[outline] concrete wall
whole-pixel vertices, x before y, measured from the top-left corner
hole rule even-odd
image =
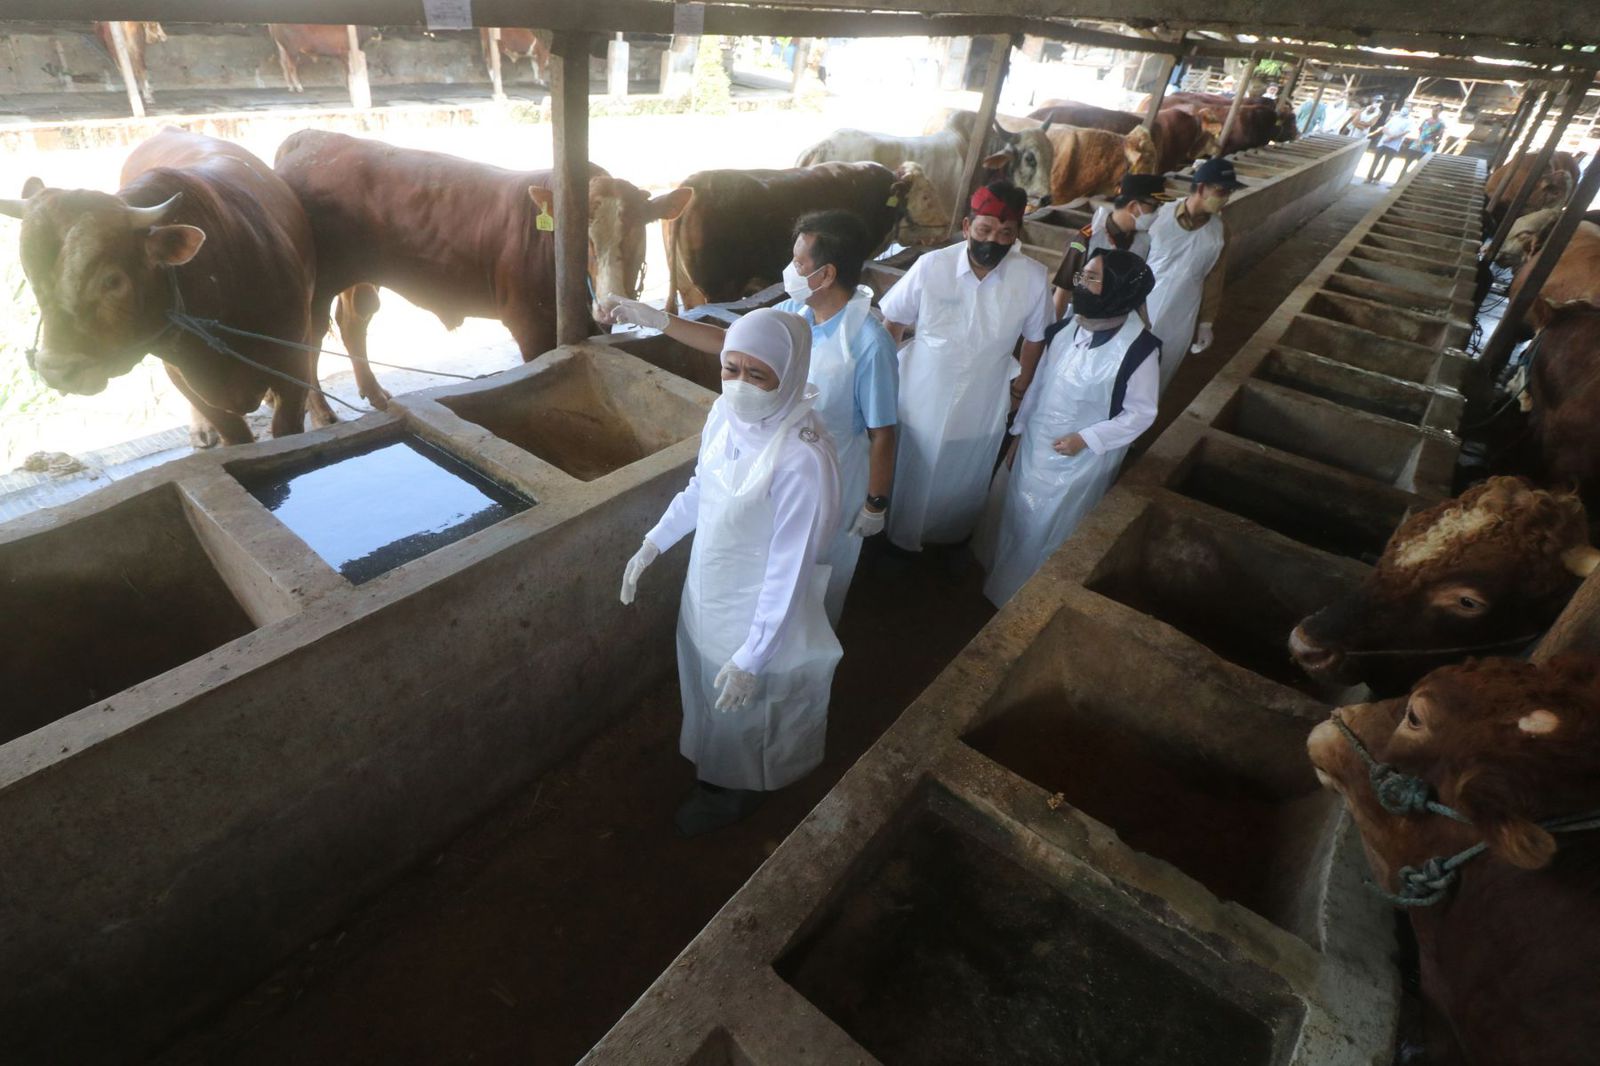
[[[1442,493],[1472,369],[1441,346],[1453,327],[1483,178],[1476,163],[1435,156],[1397,186],[1315,270],[1079,526],[1078,530],[860,761],[589,1055],[585,1066],[1047,1060],[1368,1066],[1392,1057],[1398,999],[1392,912],[1366,889],[1359,839],[1337,800],[1317,787],[1303,749],[1308,732],[1344,694],[1320,688],[1285,664],[1287,631],[1306,612],[1359,579],[1397,521]],[[1457,236],[1386,279],[1394,291],[1360,324],[1307,333],[1330,278],[1366,276],[1374,228],[1421,208]],[[1388,346],[1420,317],[1437,327],[1433,345]],[[1108,923],[1127,943],[1112,950],[1083,950]],[[1298,327],[1303,363],[1273,361]],[[983,857],[965,868],[947,857],[965,851]],[[948,906],[948,922],[914,924]],[[1411,420],[1372,414],[1377,401]],[[1082,952],[1057,971],[1060,951]]]
[[[642,536],[691,472],[709,393],[608,347],[581,345],[473,385],[399,398],[390,412],[286,440],[200,454],[133,477],[82,501],[0,526],[0,587],[12,587],[45,558],[75,553],[91,578],[105,553],[96,517],[164,498],[166,533],[201,545],[173,563],[228,588],[255,628],[209,651],[0,745],[0,944],[9,993],[0,1000],[0,1057],[10,1061],[111,1061],[136,1057],[197,1011],[225,1000],[470,822],[563,757],[673,671],[674,597],[644,597],[630,609],[617,604],[618,575]],[[271,466],[404,430],[420,435],[537,502],[524,512],[354,589],[252,498],[228,470]],[[537,419],[544,381],[578,365],[589,374],[598,421],[649,446],[641,457],[587,482],[457,416],[439,400],[471,398]],[[88,661],[138,632],[100,632],[86,613],[35,611],[34,626],[83,625],[83,641],[69,650]],[[652,568],[651,582],[680,581],[687,554],[676,551]],[[128,580],[139,585],[164,562],[123,560]],[[26,664],[0,658],[0,690],[16,691],[11,677]],[[77,660],[64,653],[52,665],[70,672]]]

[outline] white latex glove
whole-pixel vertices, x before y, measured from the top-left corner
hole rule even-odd
[[[625,323],[663,331],[667,328],[669,317],[666,312],[637,300],[622,298],[609,293],[602,303],[602,309],[610,318],[612,323]]]
[[[730,661],[719,671],[714,680],[714,687],[720,691],[714,709],[724,712],[742,707],[748,703],[754,695],[757,685],[756,675],[738,668]]]
[[[865,538],[878,534],[884,529],[886,521],[886,510],[874,512],[864,505],[852,522],[848,531],[849,535]]]
[[[643,572],[659,555],[661,551],[645,537],[640,548],[626,564],[620,596],[622,605],[630,605],[634,600],[639,579]]]
[[[1195,338],[1190,350],[1190,354],[1197,354],[1204,351],[1210,347],[1214,340],[1213,327],[1211,323],[1199,323]]]

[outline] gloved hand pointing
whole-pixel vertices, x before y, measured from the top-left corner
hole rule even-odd
[[[1198,326],[1195,339],[1190,349],[1190,354],[1197,354],[1204,351],[1210,347],[1214,340],[1213,327],[1211,323],[1202,322]]]
[[[637,300],[622,298],[609,293],[602,303],[602,310],[609,315],[611,322],[630,324],[663,331],[667,328],[669,317],[666,312]]]
[[[646,537],[640,548],[626,565],[622,585],[620,598],[623,605],[630,605],[634,600],[639,579],[643,572],[659,555],[661,551]]]
[[[720,693],[715,705],[716,711],[726,711],[741,708],[751,700],[757,687],[757,678],[755,674],[739,669],[730,660],[717,674],[713,683]]]
[[[886,522],[886,511],[872,511],[868,506],[864,505],[852,522],[848,531],[849,535],[865,538],[875,535],[883,530]]]

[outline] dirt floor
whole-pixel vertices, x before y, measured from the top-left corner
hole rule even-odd
[[[826,764],[807,779],[775,796],[747,822],[713,836],[685,842],[672,831],[671,813],[693,782],[691,767],[677,753],[677,683],[665,683],[633,713],[410,874],[166,1051],[161,1063],[275,1064],[288,1062],[573,1063],[610,1027],[844,772],[991,616],[977,567],[935,553],[909,561],[887,555],[879,538],[864,553],[839,635],[846,651],[836,679]],[[1353,185],[1347,194],[1231,287],[1212,351],[1188,359],[1162,405],[1168,422],[1387,189]]]

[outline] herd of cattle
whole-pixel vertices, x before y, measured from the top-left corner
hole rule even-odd
[[[1507,944],[1536,939],[1529,922],[1504,918],[1506,893],[1568,915],[1543,953],[1526,957],[1527,981],[1588,980],[1588,947],[1599,931],[1600,867],[1555,846],[1539,820],[1600,805],[1600,676],[1592,664],[1464,663],[1471,653],[1522,647],[1547,628],[1600,559],[1589,534],[1600,488],[1600,223],[1585,222],[1541,294],[1531,321],[1539,333],[1529,381],[1531,457],[1521,476],[1497,476],[1402,523],[1360,588],[1300,623],[1290,638],[1292,656],[1314,677],[1366,682],[1384,701],[1342,711],[1347,728],[1374,758],[1407,767],[1466,819],[1423,822],[1378,806],[1352,740],[1330,724],[1312,734],[1311,754],[1320,774],[1346,794],[1380,874],[1481,838],[1504,865],[1483,861],[1453,908],[1418,919],[1427,987],[1477,1061],[1535,1061],[1503,1056],[1449,981],[1504,960],[1503,952],[1449,947],[1442,939],[1461,923],[1499,922]],[[335,321],[354,361],[362,395],[381,408],[388,398],[366,364],[366,327],[386,286],[454,326],[470,315],[500,319],[529,360],[554,347],[554,249],[550,171],[517,172],[330,132],[303,130],[284,141],[272,167],[227,141],[169,129],[138,146],[126,160],[118,193],[43,188],[35,179],[0,210],[22,220],[20,257],[42,313],[34,367],[52,388],[91,394],[153,351],[194,408],[197,444],[249,442],[245,416],[270,396],[275,436],[334,420],[316,383],[316,354],[252,336],[228,342],[255,367],[220,352],[172,312],[314,347]],[[662,221],[675,293],[686,303],[732,299],[776,281],[789,258],[792,221],[806,210],[846,206],[864,217],[878,242],[942,239],[960,201],[962,164],[976,125],[973,114],[959,111],[919,138],[840,130],[805,151],[791,170],[699,172],[657,197],[593,167],[589,185],[592,291],[636,297],[642,284],[647,224]],[[1176,93],[1147,129],[1136,115],[1058,102],[984,132],[984,165],[1006,171],[1037,200],[1061,202],[1113,188],[1124,172],[1164,172],[1202,155],[1294,136],[1293,121],[1269,100],[1246,100],[1219,147],[1228,99]],[[1509,256],[1527,262],[1575,177],[1577,161],[1563,156],[1539,182]],[[1504,189],[1521,160],[1490,179],[1487,225],[1506,209]],[[1570,1061],[1557,1046],[1524,1036],[1524,1047],[1554,1048],[1542,1061]],[[1559,1040],[1585,1026],[1563,1015]]]
[[[292,92],[304,92],[299,76],[299,63],[308,59],[332,59],[348,69],[351,42],[345,25],[331,25],[275,23],[267,25],[266,30],[276,48],[286,87]],[[492,53],[496,46],[505,60],[513,63],[527,58],[540,81],[547,80],[549,53],[548,34],[525,28],[504,28],[492,31],[484,27],[479,33],[485,64],[493,76]],[[163,29],[157,22],[120,22],[133,77],[146,104],[154,103],[154,97],[146,63],[146,47],[168,40]],[[110,22],[95,22],[95,34],[115,66],[115,47]],[[371,27],[361,27],[357,33],[358,48],[374,38],[375,32]]]

